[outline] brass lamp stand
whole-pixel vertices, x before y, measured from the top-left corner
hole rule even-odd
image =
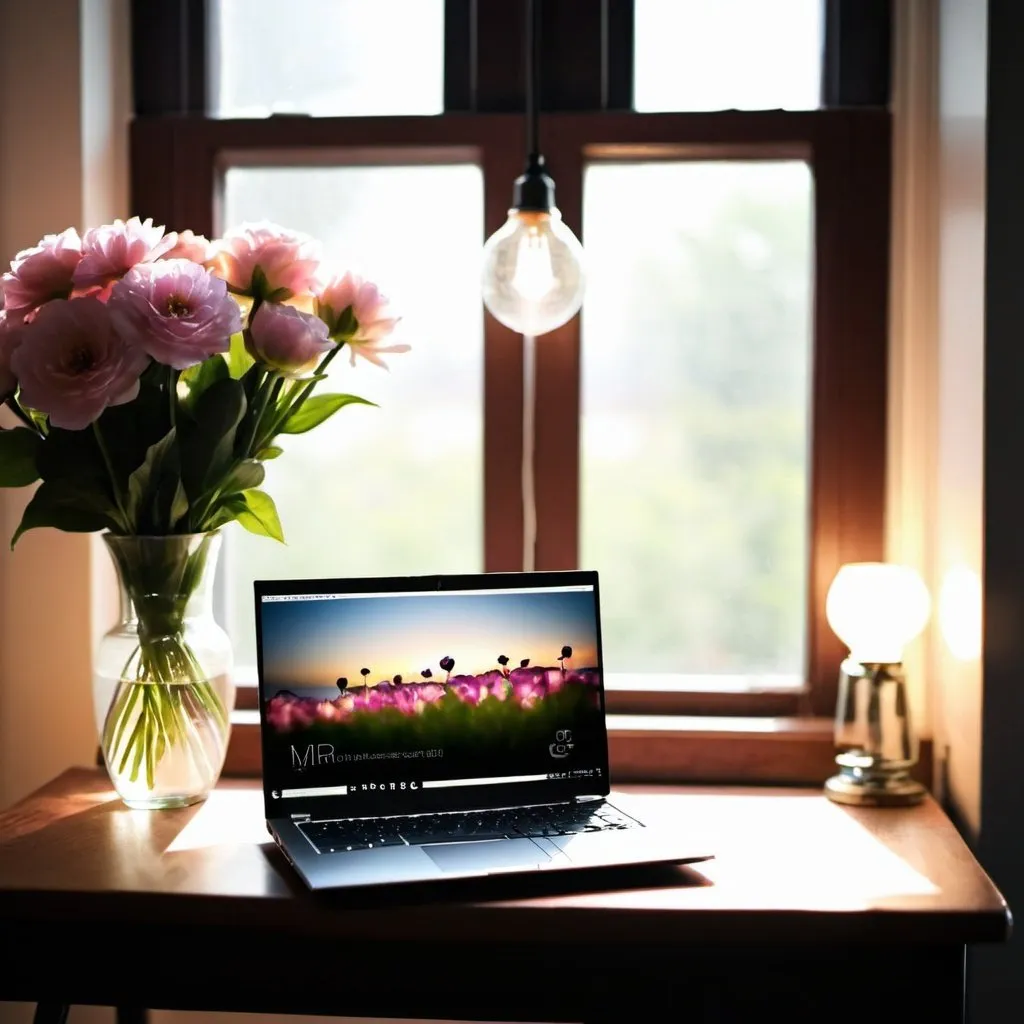
[[[835,728],[836,745],[840,750],[835,759],[840,771],[825,783],[826,796],[837,803],[866,806],[904,806],[916,804],[924,798],[925,788],[910,776],[910,772],[917,760],[916,743],[910,726],[905,681],[901,663],[861,663],[848,657],[841,666]]]

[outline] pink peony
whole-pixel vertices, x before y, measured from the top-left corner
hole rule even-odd
[[[11,367],[20,385],[22,398],[29,407],[48,414],[52,425],[73,430],[83,429],[100,416],[106,407],[131,401],[138,393],[138,378],[149,361],[142,350],[126,343],[116,331],[107,307],[97,298],[88,297],[75,300],[52,302],[43,306],[33,322],[25,327],[22,339],[11,356]]]
[[[190,229],[176,233],[174,247],[167,251],[162,258],[166,260],[179,258],[186,259],[198,264],[206,264],[212,259],[214,251],[212,243],[204,236],[194,234]]]
[[[136,265],[114,286],[108,303],[116,329],[127,342],[139,347],[157,361],[180,370],[201,362],[213,354],[228,352],[231,334],[241,331],[241,319],[238,305],[228,293],[224,282],[199,265],[186,259],[174,259]]]
[[[396,353],[409,351],[410,346],[406,344],[381,345],[382,341],[391,334],[398,322],[398,318],[388,316],[388,300],[380,292],[376,285],[351,272],[331,278],[319,291],[317,297],[317,314],[328,324],[331,334],[348,343],[351,351],[351,364],[355,365],[357,354],[383,368],[387,368],[379,354],[391,352]]]
[[[103,287],[118,279],[137,264],[156,260],[173,248],[177,240],[173,233],[165,235],[163,226],[154,226],[151,217],[143,222],[136,216],[126,222],[119,220],[87,231],[82,242],[83,256],[74,273],[74,283],[77,288]]]
[[[255,359],[292,377],[297,377],[314,368],[322,355],[335,346],[328,336],[327,325],[318,318],[291,307],[265,301],[254,316],[248,332],[248,348]]]
[[[73,276],[82,258],[82,243],[74,227],[61,233],[46,235],[37,245],[19,252],[10,265],[11,269],[3,275],[4,309],[12,315],[23,316],[45,302],[55,298],[65,298],[71,293]]]
[[[225,280],[232,291],[272,301],[282,301],[309,291],[313,284],[320,260],[319,245],[306,235],[290,231],[268,222],[246,223],[216,243],[213,261],[216,272]]]
[[[10,361],[14,350],[20,341],[25,329],[24,324],[18,320],[9,316],[6,311],[0,311],[0,402],[16,390],[17,382],[10,365]]]

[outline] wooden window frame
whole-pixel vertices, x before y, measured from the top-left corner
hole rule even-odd
[[[805,686],[801,689],[752,692],[747,688],[630,685],[607,688],[611,715],[704,715],[704,729],[684,728],[676,738],[712,733],[762,742],[769,717],[799,750],[815,735],[821,751],[830,747],[838,665],[846,652],[824,620],[824,593],[843,562],[881,559],[883,552],[886,411],[888,253],[890,213],[890,115],[884,106],[843,107],[844,97],[875,102],[889,84],[862,72],[842,31],[857,4],[831,0],[826,38],[825,99],[833,104],[818,110],[650,114],[631,111],[631,95],[631,0],[548,0],[545,28],[556,42],[544,50],[541,143],[558,186],[557,202],[568,225],[581,232],[584,169],[590,161],[620,159],[806,159],[814,175],[814,303]],[[137,114],[131,126],[131,193],[133,210],[172,227],[213,233],[225,170],[232,165],[474,162],[482,168],[486,237],[504,222],[513,182],[523,165],[518,3],[482,5],[478,0],[447,0],[445,113],[428,117],[214,119],[203,114],[206,88],[203,0],[156,5],[135,0],[136,40],[152,38],[152,8],[178,7],[178,21],[161,29],[181,33],[176,64],[155,77],[144,71],[145,42],[136,45]],[[537,514],[536,569],[576,568],[579,538],[580,321],[578,317],[545,338],[537,350],[536,442]],[[523,507],[507,500],[507,480],[518,479],[522,455],[523,363],[521,338],[487,315],[484,324],[484,569],[521,569]],[[567,68],[552,50],[571,26],[578,56]],[[759,720],[745,734],[737,717],[723,734],[709,716],[753,716]],[[629,729],[613,729],[613,753],[639,732],[634,716]],[[241,731],[256,699],[252,689],[240,692]],[[664,721],[653,730],[661,739],[650,763],[664,763]],[[640,762],[634,751],[622,762],[632,779]],[[856,39],[869,35],[862,17],[853,16]],[[889,5],[871,0],[876,16]],[[794,754],[805,770],[812,759]]]

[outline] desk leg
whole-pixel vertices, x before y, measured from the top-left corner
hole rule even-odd
[[[65,1024],[70,1008],[70,1004],[41,1002],[36,1005],[34,1017],[34,1024]]]
[[[149,1024],[148,1010],[143,1008],[118,1006],[116,1009],[116,1024]]]

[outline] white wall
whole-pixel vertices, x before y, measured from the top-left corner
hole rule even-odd
[[[939,90],[939,269],[938,348],[939,359],[937,475],[934,564],[939,623],[933,694],[936,749],[946,756],[947,799],[974,835],[980,826],[982,673],[981,668],[981,586],[983,547],[983,478],[984,322],[987,17],[987,0],[942,0],[940,5]]]
[[[0,491],[0,751],[0,807],[12,802],[71,764],[92,761],[96,745],[90,694],[91,623],[90,539],[47,530],[28,534],[11,554],[7,541],[30,494],[25,491]],[[30,4],[4,3],[0,24],[0,252],[6,256],[37,241],[45,233],[84,223],[82,109],[82,78],[97,71],[82,60],[77,0],[35,0]],[[92,18],[107,8],[105,0],[88,2]]]
[[[928,584],[935,604],[931,626],[907,654],[913,713],[920,733],[934,737],[938,792],[975,836],[980,825],[981,763],[981,600],[983,477],[986,0],[906,0],[895,5],[894,88],[894,167],[887,522],[887,558],[917,566]]]
[[[5,258],[48,233],[124,215],[126,203],[127,141],[124,129],[129,111],[128,62],[113,58],[116,47],[127,53],[127,0],[83,0],[84,30],[77,0],[33,0],[24,3],[4,2],[0,8],[0,254]],[[94,539],[47,530],[28,533],[11,554],[7,542],[30,495],[25,491],[0,490],[0,808],[14,801],[72,764],[92,762],[97,747],[90,689],[92,640],[103,619],[108,618],[109,576],[92,572]],[[113,1020],[110,1010],[77,1007],[70,1016],[73,1024]],[[0,1003],[0,1021],[31,1021],[31,1007]],[[100,614],[93,620],[94,597],[99,599]]]

